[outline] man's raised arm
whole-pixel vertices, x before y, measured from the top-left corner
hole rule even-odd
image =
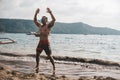
[[[54,24],[56,20],[53,14],[52,15],[52,11],[48,8],[47,7],[47,12],[51,15],[52,21],[50,21],[49,26],[50,28],[53,27]]]
[[[40,11],[40,9],[38,8],[35,13],[34,18],[34,23],[39,27],[42,25],[38,22],[37,18],[37,15]]]

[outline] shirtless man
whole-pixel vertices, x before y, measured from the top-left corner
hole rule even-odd
[[[46,16],[44,16],[42,17],[41,22],[41,24],[37,19],[37,15],[40,11],[40,9],[38,8],[35,13],[34,18],[34,22],[37,26],[39,29],[40,33],[39,37],[40,37],[39,43],[36,50],[36,68],[35,66],[36,70],[36,73],[38,73],[39,69],[39,57],[42,51],[44,50],[46,54],[49,58],[51,63],[52,63],[53,67],[53,75],[55,75],[55,68],[54,59],[53,59],[51,50],[50,45],[49,39],[48,39],[51,29],[54,25],[56,19],[55,19],[54,15],[53,15],[51,10],[48,8],[47,7],[47,11],[50,15],[52,19],[48,24],[48,21]]]

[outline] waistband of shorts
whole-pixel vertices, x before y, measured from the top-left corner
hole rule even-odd
[[[39,43],[42,44],[50,44],[49,40],[40,40]]]

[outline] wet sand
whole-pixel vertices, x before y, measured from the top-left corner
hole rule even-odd
[[[35,72],[33,68],[35,67],[35,61],[29,61],[21,60],[25,57],[26,59],[30,57],[22,56],[23,55],[19,56],[12,55],[10,60],[10,57],[9,60],[7,59],[6,55],[0,55],[1,56],[3,56],[0,59],[0,80],[32,80],[119,80],[120,78],[120,69],[119,65],[106,65],[96,64],[85,62],[77,62],[61,61],[55,60],[56,66],[56,76],[52,76],[52,67],[51,63],[47,60],[43,58],[41,59],[40,63],[40,67],[39,74],[35,74]],[[14,60],[14,57],[17,57],[18,59],[19,60]],[[0,54],[2,54],[1,52]],[[34,58],[33,56],[32,58]]]

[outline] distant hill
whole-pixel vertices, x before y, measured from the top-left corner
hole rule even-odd
[[[93,34],[108,35],[120,35],[120,31],[108,28],[94,27],[87,24],[81,22],[77,23],[62,23],[56,22],[53,28],[52,29],[52,33],[65,34],[85,34],[85,35],[89,34]],[[29,20],[17,19],[0,19],[0,32],[15,33],[23,33],[34,32],[38,30],[38,29],[34,23],[33,20]]]
[[[28,20],[14,19],[0,19],[0,32],[14,33],[26,33],[32,31],[36,31],[37,30],[37,26],[36,28],[35,25],[32,20]]]
[[[78,23],[56,23],[54,29],[53,27],[53,31],[51,32],[55,33],[59,33],[72,34],[70,33],[75,34],[93,34],[108,35],[120,35],[120,31],[109,28],[101,27],[94,27],[84,23],[80,22]]]

